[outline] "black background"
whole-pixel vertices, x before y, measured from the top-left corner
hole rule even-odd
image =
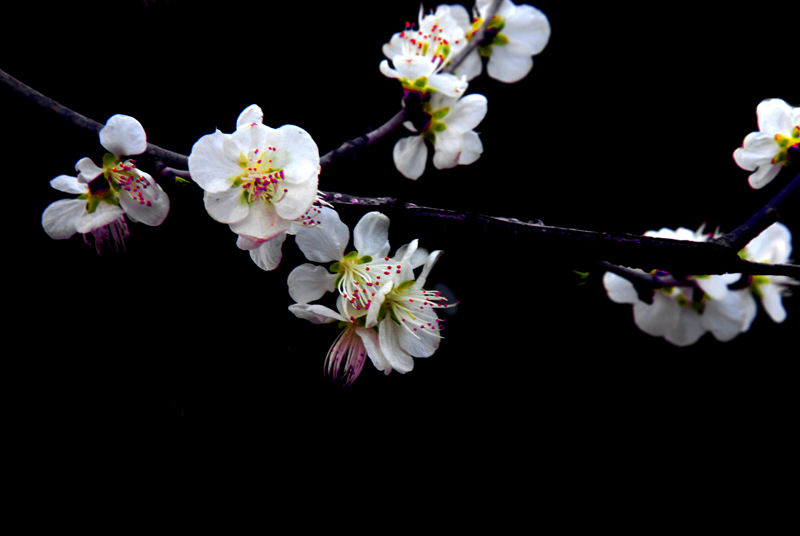
[[[462,232],[392,214],[391,250],[417,237],[425,248],[446,251],[428,281],[447,284],[461,302],[434,357],[416,360],[413,372],[385,377],[369,363],[353,386],[345,388],[323,375],[323,357],[338,331],[335,326],[315,326],[289,314],[286,276],[305,260],[289,238],[278,270],[264,273],[235,244],[235,234],[206,215],[200,188],[159,182],[171,197],[171,213],[160,228],[132,224],[124,253],[106,248],[100,257],[78,237],[54,242],[41,230],[41,211],[65,195],[48,187],[52,177],[72,173],[78,158],[103,154],[96,135],[79,129],[0,87],[5,135],[6,232],[7,308],[6,381],[14,384],[12,410],[59,428],[132,419],[235,420],[296,437],[329,427],[348,432],[400,425],[414,437],[460,436],[471,449],[522,454],[537,448],[576,459],[622,440],[634,457],[656,446],[713,459],[724,445],[755,437],[775,448],[785,444],[783,417],[796,406],[797,298],[785,299],[788,321],[776,326],[761,309],[750,331],[724,344],[707,334],[691,348],[676,348],[635,328],[630,307],[609,301],[596,272],[584,287],[572,271],[590,265],[565,265],[522,241]],[[552,24],[552,37],[526,80],[510,86],[481,76],[468,89],[488,96],[488,114],[479,128],[485,151],[476,164],[438,172],[430,163],[419,181],[408,181],[395,170],[390,153],[398,131],[351,159],[330,165],[320,175],[320,189],[366,196],[392,196],[415,203],[584,229],[640,233],[663,226],[731,230],[764,204],[793,174],[786,170],[764,190],[752,191],[730,155],[757,126],[755,110],[760,100],[777,97],[799,105],[795,43],[800,4],[794,2],[588,3],[538,2]],[[391,2],[392,10],[369,1],[315,6],[232,0],[215,4],[173,1],[73,5],[23,16],[2,35],[2,69],[63,104],[100,122],[119,112],[138,118],[152,143],[187,155],[198,138],[216,129],[232,133],[238,113],[250,103],[261,105],[268,126],[296,124],[312,134],[322,154],[384,122],[400,108],[400,84],[380,74],[381,45],[419,13],[417,1]],[[800,228],[796,206],[782,219],[796,234]],[[365,211],[341,211],[351,229]]]

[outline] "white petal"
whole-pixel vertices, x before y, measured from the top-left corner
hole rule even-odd
[[[297,303],[306,303],[319,299],[327,292],[334,292],[337,275],[322,267],[307,263],[299,266],[292,271],[287,280],[290,295]]]
[[[471,94],[465,96],[457,101],[450,111],[443,119],[446,124],[448,129],[453,128],[463,132],[469,131],[475,129],[485,117],[488,109],[488,102],[485,96],[478,94]]]
[[[700,315],[689,307],[680,307],[680,317],[678,323],[664,335],[665,340],[680,347],[684,347],[694,344],[707,331],[702,322]]]
[[[286,220],[281,218],[277,213],[273,204],[259,198],[249,205],[249,211],[244,218],[236,222],[230,223],[231,230],[238,234],[242,234],[260,240],[268,240],[287,230],[292,225]],[[216,196],[221,194],[211,194],[209,195]]]
[[[777,323],[781,323],[786,320],[787,314],[782,302],[782,296],[779,287],[773,284],[766,284],[758,286],[762,296],[761,301],[764,309],[773,321]]]
[[[427,148],[422,136],[410,136],[396,141],[393,151],[393,158],[398,171],[406,177],[415,180],[419,178],[424,171],[427,159]]]
[[[222,223],[234,223],[243,220],[250,213],[250,206],[247,202],[245,197],[246,193],[243,189],[229,186],[226,190],[217,192],[206,191],[204,197],[204,201],[206,209],[211,217]],[[243,232],[237,234],[249,234]]]
[[[75,224],[77,232],[84,234],[100,228],[120,218],[124,217],[124,213],[120,207],[103,202],[100,202],[94,212],[90,214],[84,211],[77,219]]]
[[[788,136],[791,132],[794,125],[792,123],[792,109],[786,102],[780,99],[769,99],[763,101],[757,106],[757,110],[759,130],[764,133],[774,136],[777,134],[782,134]]]
[[[161,225],[169,213],[170,205],[170,201],[168,196],[152,178],[149,174],[140,172],[140,176],[149,182],[149,186],[141,190],[143,193],[143,204],[137,199],[132,198],[130,194],[126,191],[121,191],[119,197],[121,207],[132,220],[140,222],[150,226],[156,226]],[[149,200],[150,204],[146,204]]]
[[[663,336],[667,333],[675,330],[680,318],[680,307],[677,302],[665,296],[660,292],[656,292],[654,298],[653,304],[650,305],[640,301],[635,302],[633,309],[635,323],[644,332],[654,336]]]
[[[117,114],[108,119],[106,124],[101,130],[99,134],[101,144],[110,152],[116,156],[125,155],[135,155],[143,153],[147,150],[146,134],[142,126],[137,120],[130,116]]]
[[[91,182],[103,173],[103,168],[96,165],[94,163],[90,158],[86,157],[79,160],[76,164],[75,169],[79,172],[77,180],[83,183],[87,183]]]
[[[692,278],[698,285],[701,289],[713,299],[719,301],[725,299],[729,291],[725,279],[717,275],[713,275],[706,277],[694,277]]]
[[[263,270],[268,271],[274,270],[279,264],[282,258],[282,246],[288,235],[284,232],[269,240],[261,242],[259,246],[250,250],[250,256],[257,266]]]
[[[410,372],[413,368],[413,359],[410,354],[400,347],[399,340],[401,327],[396,324],[391,318],[388,317],[379,324],[379,341],[381,350],[386,360],[391,367],[401,373]]]
[[[254,123],[263,124],[263,111],[258,105],[253,104],[244,109],[237,119],[237,130],[249,126]]]
[[[89,192],[89,187],[84,183],[80,181],[75,177],[64,175],[61,175],[50,181],[51,187],[60,191],[73,194],[81,194]]]
[[[321,222],[314,227],[304,227],[298,230],[296,237],[296,243],[308,260],[322,263],[342,260],[349,238],[349,230],[346,224],[342,223],[336,211],[327,207],[320,207],[320,213],[315,217]]]
[[[551,28],[547,17],[539,10],[529,5],[524,4],[516,6],[514,11],[514,15],[507,20],[502,32],[510,41],[524,45],[527,51],[531,56],[540,53],[545,47],[549,40],[551,32]]]
[[[390,222],[389,218],[383,214],[378,212],[370,212],[362,217],[356,226],[353,232],[353,242],[359,256],[369,255],[376,259],[384,257],[388,254],[390,247],[388,237],[388,233]]]
[[[207,192],[222,192],[228,190],[232,185],[233,178],[241,176],[243,171],[238,162],[238,152],[233,160],[227,157],[224,147],[225,142],[230,136],[217,130],[215,133],[201,137],[194,145],[188,160],[189,170],[193,181]]]
[[[380,348],[378,333],[373,329],[356,328],[356,333],[361,339],[371,360],[377,369],[384,372],[389,365]]]
[[[603,277],[603,284],[610,299],[617,303],[628,303],[632,304],[640,301],[638,295],[632,282],[622,277],[610,272],[606,272]]]
[[[491,78],[507,83],[512,83],[520,81],[529,73],[533,66],[533,60],[525,46],[517,44],[512,41],[504,45],[493,45],[491,55],[487,67],[487,72]]]
[[[779,164],[775,165],[769,164],[764,164],[757,169],[755,173],[751,174],[748,179],[750,186],[755,189],[759,189],[762,188],[771,182],[778,174],[783,166]]]
[[[314,180],[307,180],[301,183],[296,183],[285,180],[278,184],[279,196],[282,196],[273,203],[275,210],[280,217],[286,220],[297,220],[309,210],[316,199],[317,195],[318,182],[315,177]],[[279,191],[282,185],[284,191]]]
[[[719,341],[726,342],[731,340],[748,328],[752,318],[747,318],[753,309],[748,302],[754,304],[752,293],[747,290],[729,292],[723,300],[707,299],[704,311],[701,316],[703,325]]]
[[[426,328],[420,328],[415,332],[404,329],[401,325],[398,329],[399,341],[400,347],[414,357],[429,357],[433,355],[438,348],[441,339],[431,331]],[[388,322],[396,325],[392,319],[387,317],[381,324],[379,329]]]
[[[344,321],[346,320],[334,311],[326,307],[320,305],[298,304],[289,305],[289,310],[299,318],[308,320],[315,324],[323,324],[338,321]]]
[[[483,146],[478,134],[473,131],[468,131],[463,134],[462,139],[462,148],[461,153],[457,156],[456,160],[459,165],[468,165],[474,163],[481,155],[483,151]]]
[[[76,233],[76,222],[78,218],[85,210],[86,200],[74,199],[62,199],[51,204],[47,207],[42,215],[42,226],[49,237],[55,239],[68,239]]]

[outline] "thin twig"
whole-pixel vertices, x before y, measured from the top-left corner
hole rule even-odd
[[[80,114],[55,101],[23,83],[0,69],[0,82],[11,88],[14,92],[51,111],[62,118],[81,128],[89,130],[98,134],[104,125]],[[151,143],[147,143],[147,152],[169,164],[184,168],[188,167],[188,158],[184,155],[162,148]]]
[[[343,194],[323,193],[324,200],[337,205],[386,206],[399,211],[407,218],[429,218],[447,226],[456,226],[475,233],[489,232],[499,236],[523,236],[535,242],[536,247],[563,258],[566,252],[573,252],[576,259],[604,259],[617,265],[635,267],[649,271],[655,269],[681,274],[705,274],[740,273],[758,275],[784,275],[800,279],[800,265],[774,265],[751,263],[740,259],[736,253],[740,245],[762,230],[777,218],[779,207],[796,194],[800,178],[796,178],[763,209],[739,228],[727,242],[721,239],[715,242],[697,242],[663,239],[627,234],[615,234],[545,226],[538,222],[523,222],[513,218],[495,217],[420,206],[409,203],[399,203],[395,198],[360,198]],[[18,93],[78,126],[98,133],[103,125],[77,113],[36,91],[0,70],[0,80]],[[353,149],[344,148],[349,142],[355,145],[372,143],[403,122],[404,114],[402,110],[382,127],[365,136],[367,141],[347,142],[340,148],[323,156],[328,164],[339,154]],[[148,143],[148,153],[174,166],[188,167],[188,157]],[[184,178],[190,178],[189,172],[179,169],[161,168]]]
[[[716,242],[729,247],[737,251],[741,249],[768,227],[780,219],[780,208],[800,192],[800,173],[798,173],[783,189],[762,208],[744,223],[732,231],[716,239]]]
[[[502,0],[493,0],[486,11],[484,21],[479,30],[474,33],[467,46],[456,55],[441,72],[444,73],[452,73],[474,49],[478,47],[484,36],[487,28],[492,19],[496,13]]]

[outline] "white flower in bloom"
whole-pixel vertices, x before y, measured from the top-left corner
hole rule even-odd
[[[194,144],[189,160],[190,175],[205,191],[204,201],[207,211],[215,220],[229,224],[233,231],[253,242],[260,242],[272,239],[290,229],[292,221],[298,220],[308,212],[316,198],[320,165],[317,145],[306,131],[294,125],[285,125],[275,130],[262,124],[263,113],[257,105],[251,105],[242,112],[237,121],[237,130],[232,134],[224,134],[218,130],[212,134],[204,136]]]
[[[117,115],[111,117],[100,133],[101,144],[109,151],[103,158],[103,167],[98,167],[90,158],[83,158],[76,163],[77,177],[62,175],[51,181],[51,186],[60,191],[80,195],[77,199],[60,200],[50,205],[42,215],[42,225],[49,236],[56,239],[67,239],[76,233],[94,234],[97,251],[104,240],[110,237],[118,244],[129,234],[124,214],[133,220],[152,226],[161,225],[169,211],[169,198],[150,175],[135,168],[133,160],[121,160],[122,155],[141,154],[147,148],[145,132],[140,123],[129,116]],[[100,186],[93,182],[102,175],[107,182]]]
[[[448,306],[440,302],[448,301],[437,291],[424,290],[424,286],[428,275],[443,251],[435,251],[427,255],[421,275],[415,281],[413,269],[421,263],[413,261],[418,251],[416,240],[396,252],[395,258],[401,269],[393,273],[391,281],[383,285],[374,298],[366,317],[366,327],[377,326],[379,334],[378,338],[383,357],[392,369],[405,373],[413,369],[413,357],[430,357],[440,345],[442,324],[435,311]]]
[[[435,13],[424,16],[421,6],[419,17],[419,28],[414,30],[411,24],[407,24],[405,31],[394,34],[389,43],[383,46],[383,54],[392,61],[393,69],[385,59],[380,63],[380,70],[385,76],[399,80],[406,91],[415,91],[423,94],[433,90],[454,97],[463,93],[467,86],[467,77],[439,72],[445,67],[449,58],[456,54],[467,45],[464,27],[460,21],[466,16],[466,10],[461,6],[439,5]]]
[[[364,322],[366,311],[355,309],[341,297],[337,301],[337,306],[339,313],[321,305],[311,304],[296,304],[289,306],[289,310],[299,318],[305,319],[317,324],[331,323],[339,320],[339,326],[342,330],[328,351],[325,361],[325,370],[327,374],[333,374],[335,380],[341,377],[345,378],[345,385],[351,384],[359,375],[368,356],[377,369],[389,374],[392,370],[383,355],[379,344],[377,330],[373,328],[364,328]]]
[[[548,43],[551,32],[549,21],[541,11],[529,5],[516,5],[509,0],[502,0],[496,14],[490,21],[481,44],[465,59],[463,67],[456,72],[467,72],[469,80],[481,71],[480,55],[489,58],[487,69],[489,76],[497,80],[508,83],[516,82],[527,76],[533,66],[532,56],[540,53]],[[491,0],[477,0],[475,7],[475,18],[466,38],[471,39],[473,35],[484,23],[484,17]]]
[[[655,289],[652,305],[641,301],[632,282],[608,271],[603,278],[603,283],[611,301],[633,304],[634,321],[641,330],[651,335],[661,337],[677,346],[687,346],[693,344],[709,330],[718,341],[730,341],[740,333],[748,330],[756,314],[755,304],[746,289],[735,291],[728,289],[728,284],[738,281],[740,274],[731,274],[704,276],[690,276],[685,279],[686,285]],[[678,240],[705,241],[709,236],[702,234],[702,228],[696,232],[680,227],[676,232],[668,229],[647,232],[645,236],[651,236]],[[643,274],[642,270],[634,270]]]
[[[746,170],[756,171],[749,176],[749,183],[755,189],[760,189],[773,180],[783,166],[791,164],[788,152],[791,147],[800,145],[800,108],[793,108],[781,99],[769,99],[761,102],[757,107],[759,132],[752,132],[745,137],[742,147],[735,150],[733,156],[737,165]]]
[[[432,143],[435,149],[433,164],[438,169],[447,169],[460,165],[472,164],[478,159],[483,151],[482,141],[474,130],[487,114],[488,101],[483,95],[473,94],[458,99],[448,97],[440,93],[434,93],[428,102],[423,103],[422,110],[428,120],[419,135],[402,138],[394,145],[393,158],[397,169],[407,178],[418,179],[425,170],[428,152],[425,139]],[[403,124],[410,130],[415,131],[414,127],[409,121]]]
[[[391,279],[386,272],[398,271],[400,267],[396,265],[387,257],[390,247],[388,239],[389,218],[378,212],[371,212],[362,217],[353,232],[353,244],[356,250],[345,254],[350,234],[348,227],[341,221],[336,211],[326,207],[320,207],[314,227],[300,228],[297,233],[296,243],[308,260],[321,263],[334,262],[329,269],[312,264],[303,264],[294,269],[289,275],[288,282],[290,296],[298,303],[307,303],[318,299],[328,292],[338,291],[356,310],[367,309],[371,303],[372,297],[384,280]]]
[[[92,234],[98,252],[106,239],[112,239],[117,247],[120,243],[124,244],[124,239],[128,234],[124,213],[119,206],[119,201],[109,188],[92,193],[87,185],[75,177],[61,175],[49,182],[54,189],[64,192],[79,195],[77,199],[63,199],[50,204],[45,210],[42,216],[42,225],[46,233],[53,239],[67,239],[80,232],[87,243],[86,234]]]
[[[792,249],[791,242],[791,233],[786,226],[780,223],[774,223],[755,238],[740,252],[740,256],[749,261],[771,264],[780,264],[789,262]],[[786,276],[772,275],[770,276],[751,276],[749,288],[755,296],[759,298],[766,312],[774,322],[781,323],[786,319],[786,311],[782,302],[782,296],[789,295],[788,286],[799,284],[795,280]]]

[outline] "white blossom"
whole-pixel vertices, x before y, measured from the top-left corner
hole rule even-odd
[[[769,99],[761,102],[757,107],[757,111],[759,131],[748,134],[745,138],[742,146],[734,151],[733,157],[737,165],[746,170],[755,172],[749,176],[748,181],[752,188],[759,189],[765,186],[774,179],[782,167],[791,164],[788,151],[793,146],[797,147],[800,142],[800,108],[792,108],[784,101],[780,99]]]
[[[397,141],[393,150],[393,158],[398,171],[408,178],[416,180],[422,175],[426,166],[428,151],[425,140],[433,144],[434,150],[433,164],[438,169],[448,169],[460,165],[473,164],[483,152],[483,146],[478,134],[474,130],[486,115],[488,106],[487,100],[483,95],[473,94],[458,98],[452,98],[440,93],[435,93],[421,106],[427,120],[419,134],[403,138]],[[416,131],[415,127],[409,122],[405,122],[406,129]]]
[[[316,198],[320,165],[317,145],[306,131],[294,125],[285,125],[275,130],[263,124],[263,113],[257,105],[251,105],[242,112],[237,121],[237,130],[232,134],[225,134],[219,131],[202,137],[194,145],[188,161],[192,179],[205,190],[204,200],[207,211],[215,220],[229,224],[233,231],[253,242],[263,242],[288,231],[292,223],[308,212]]]

